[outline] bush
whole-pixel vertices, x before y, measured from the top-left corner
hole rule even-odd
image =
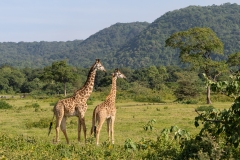
[[[181,101],[186,100],[188,99],[197,97],[199,95],[199,91],[198,88],[197,88],[195,83],[184,80],[178,82],[179,84],[178,88],[174,91],[174,95],[178,98],[177,99]]]
[[[4,101],[0,100],[0,109],[9,109],[13,108],[13,106]]]
[[[32,103],[34,104],[26,105],[25,104],[25,108],[32,108],[39,109],[40,107],[41,106],[37,103]]]
[[[197,104],[199,102],[196,100],[188,100],[182,103],[189,104]]]
[[[37,122],[35,122],[27,121],[26,124],[25,124],[28,129],[33,128],[31,127],[38,128],[48,128],[49,126],[49,122],[52,120],[44,118],[43,120],[43,118],[41,119]]]
[[[198,136],[194,139],[191,139],[187,141],[183,141],[185,142],[181,144],[183,149],[179,158],[182,159],[219,159],[226,158],[229,159],[229,157],[227,158],[224,150],[220,144],[216,141],[215,137],[214,137],[210,135],[207,135],[203,136]]]
[[[200,106],[195,109],[198,111],[209,111],[214,109],[214,107],[210,105],[211,106]]]

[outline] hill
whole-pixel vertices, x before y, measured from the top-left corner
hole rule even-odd
[[[186,30],[193,27],[208,27],[212,29],[222,41],[224,44],[224,50],[225,56],[217,57],[221,59],[226,58],[230,54],[235,52],[240,51],[240,5],[227,3],[219,6],[214,5],[205,7],[195,6],[189,6],[189,7],[169,12],[158,18],[137,36],[128,43],[123,46],[116,52],[115,56],[116,66],[127,66],[132,68],[136,68],[143,67],[151,65],[181,65],[178,56],[178,52],[169,48],[165,48],[165,40],[174,32]]]
[[[191,6],[177,10],[167,12],[150,24],[146,22],[121,23],[117,23],[94,34],[85,40],[78,40],[63,42],[21,42],[17,43],[9,42],[0,43],[0,65],[7,64],[16,67],[28,67],[37,68],[49,65],[54,61],[63,60],[67,60],[69,64],[78,67],[89,67],[96,58],[100,58],[104,62],[104,66],[107,68],[123,67],[138,68],[153,65],[176,65],[180,66],[182,65],[179,60],[177,51],[170,48],[165,48],[165,40],[174,32],[186,30],[193,27],[210,27],[224,43],[224,50],[225,56],[215,57],[219,59],[225,59],[229,54],[240,51],[240,5],[227,3],[219,6],[215,5],[202,7],[200,6]]]
[[[76,66],[89,67],[93,62],[96,58],[98,58],[102,60],[105,59],[104,66],[107,68],[111,67],[111,63],[108,63],[109,59],[112,59],[117,50],[124,44],[129,41],[136,36],[144,29],[150,24],[146,22],[134,22],[132,23],[117,23],[96,33],[85,40],[72,51],[68,55],[70,63]]]
[[[20,68],[27,67],[37,68],[42,67],[49,65],[54,61],[63,60],[67,60],[69,64],[79,67],[89,67],[93,62],[97,58],[103,59],[103,56],[110,57],[115,53],[118,48],[131,39],[137,35],[150,24],[146,22],[134,22],[132,23],[118,23],[111,26],[102,30],[91,36],[85,40],[78,40],[63,42],[47,42],[43,41],[39,42],[21,42],[17,43],[11,42],[6,42],[0,43],[0,65],[5,65],[5,64]],[[108,65],[105,63],[105,67]]]

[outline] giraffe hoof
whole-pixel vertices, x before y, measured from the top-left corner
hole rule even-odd
[[[59,140],[52,139],[54,140],[51,141],[55,144],[61,141]]]

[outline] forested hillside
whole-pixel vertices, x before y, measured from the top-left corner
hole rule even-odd
[[[210,27],[214,31],[224,44],[224,54],[226,55],[218,58],[226,58],[226,56],[234,52],[240,51],[240,5],[227,3],[220,6],[213,5],[205,7],[195,6],[190,6],[186,8],[181,9],[168,12],[162,16],[157,19],[152,23],[129,43],[125,44],[121,49],[117,51],[115,58],[119,60],[118,61],[117,66],[128,66],[132,68],[136,68],[141,67],[152,65],[179,65],[178,52],[169,48],[165,48],[165,40],[174,32],[186,30],[190,28],[197,27]]]
[[[178,51],[165,47],[165,41],[173,32],[186,30],[193,27],[210,27],[224,43],[224,56],[216,57],[222,59],[227,57],[229,54],[240,51],[240,5],[227,3],[219,6],[214,5],[205,7],[197,6],[191,6],[181,9],[168,12],[150,24],[146,22],[122,23],[117,23],[94,34],[85,40],[78,40],[63,42],[21,42],[17,43],[9,42],[0,43],[0,65],[7,64],[16,67],[28,67],[37,68],[49,65],[54,61],[67,60],[69,64],[78,67],[89,67],[96,58],[99,58],[103,61],[106,68],[123,67],[138,68],[153,65],[181,65],[178,56]]]
[[[135,22],[133,23],[118,23],[102,30],[91,36],[79,45],[72,51],[68,54],[69,58],[69,63],[75,65],[73,66],[78,66],[89,67],[96,58],[102,59],[106,57],[104,64],[107,68],[111,67],[111,64],[107,63],[108,59],[112,59],[114,55],[115,52],[124,44],[136,36],[144,29],[150,24],[146,22]]]
[[[39,42],[21,42],[17,43],[11,42],[6,42],[0,43],[0,65],[7,65],[5,64],[15,67],[21,67],[19,68],[28,67],[36,68],[43,67],[49,65],[54,61],[62,59],[67,59],[69,58],[69,54],[73,49],[74,51],[76,47],[81,44],[82,40],[74,40],[76,41],[60,42],[47,42],[43,41]]]
[[[135,22],[133,23],[118,23],[102,30],[85,40],[78,40],[63,42],[47,42],[43,41],[39,42],[18,42],[20,43],[8,42],[0,43],[0,65],[7,64],[16,67],[29,67],[36,68],[43,67],[50,64],[54,61],[64,60],[68,60],[68,63],[74,66],[81,67],[89,67],[97,57],[101,59],[105,56],[108,57],[112,57],[116,50],[125,43],[140,33],[144,29],[150,24],[146,22]],[[104,65],[107,66],[107,64]]]

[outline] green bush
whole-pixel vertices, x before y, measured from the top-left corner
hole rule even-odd
[[[0,109],[9,109],[13,108],[13,106],[4,101],[0,100]]]
[[[182,103],[186,104],[197,104],[199,102],[197,100],[191,99],[192,100],[187,100]]]
[[[41,106],[37,103],[32,103],[34,104],[26,105],[25,104],[25,108],[32,108],[39,109],[40,107]]]
[[[43,119],[41,119],[37,122],[35,122],[27,121],[26,124],[25,124],[28,129],[33,128],[33,127],[36,128],[48,128],[49,126],[49,122],[52,120],[48,119],[44,118],[46,119],[41,118]]]
[[[182,159],[228,159],[230,158],[225,156],[231,156],[228,154],[226,155],[224,149],[216,140],[216,138],[210,135],[207,135],[203,136],[198,136],[194,139],[191,139],[187,141],[183,141],[185,142],[181,144],[183,149],[181,153],[179,158]]]
[[[214,109],[215,108],[211,105],[209,106],[200,106],[195,109],[198,111],[209,111]]]
[[[52,102],[48,104],[51,106],[55,106],[56,102]]]

